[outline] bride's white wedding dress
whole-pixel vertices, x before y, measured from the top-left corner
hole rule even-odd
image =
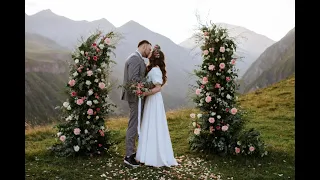
[[[142,118],[141,123],[141,129],[138,144],[136,156],[136,160],[149,166],[159,167],[164,166],[168,166],[179,165],[174,157],[173,150],[168,128],[165,109],[161,92],[158,92],[154,94],[147,96],[145,100],[144,109]],[[147,80],[155,84],[162,84],[162,73],[159,67],[155,67],[151,69],[147,75]]]

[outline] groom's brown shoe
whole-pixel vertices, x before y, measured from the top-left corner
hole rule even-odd
[[[124,163],[129,165],[133,167],[138,167],[139,165],[139,164],[135,159],[135,154],[132,154],[132,155],[128,157],[127,155],[124,159]]]

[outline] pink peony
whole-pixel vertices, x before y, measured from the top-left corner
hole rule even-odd
[[[209,51],[208,50],[204,50],[203,53],[204,55],[208,55],[209,53]]]
[[[209,48],[210,53],[211,52],[214,52],[214,48]]]
[[[254,151],[256,149],[252,146],[250,146],[249,149],[250,152]]]
[[[73,132],[74,132],[75,135],[79,135],[81,131],[79,128],[75,128]]]
[[[79,99],[75,102],[79,105],[82,105],[83,103],[83,99]]]
[[[210,133],[214,133],[212,132],[215,131],[214,127],[212,126],[210,126]]]
[[[212,99],[211,96],[207,96],[205,99],[205,100],[207,103],[211,102]]]
[[[235,151],[237,154],[240,153],[240,148],[236,147],[235,146]]]
[[[191,118],[195,118],[196,115],[193,113],[191,113],[190,116]]]
[[[111,41],[109,38],[105,38],[104,43],[105,41],[105,44],[109,45]]]
[[[197,89],[196,91],[196,95],[200,95],[201,91],[201,89]]]
[[[235,65],[236,61],[235,59],[232,59],[231,62],[232,65]]]
[[[72,88],[75,84],[75,80],[73,79],[69,81],[68,83]]]
[[[100,82],[98,86],[99,86],[100,89],[104,89],[105,88],[105,84],[102,82]]]
[[[59,139],[63,142],[66,140],[66,136],[64,135],[62,135],[62,137],[61,135]]]
[[[211,123],[214,123],[215,121],[216,120],[212,117],[210,117],[208,121]]]
[[[207,84],[208,82],[208,78],[207,77],[203,77],[202,85],[203,84]]]
[[[228,126],[227,125],[223,125],[225,126],[222,126],[221,130],[222,128],[222,131],[227,131],[228,130]]]
[[[224,69],[225,68],[225,64],[224,63],[220,63],[219,67],[221,68],[219,69]]]
[[[88,115],[92,115],[93,114],[93,110],[92,109],[88,109],[87,113]]]
[[[215,88],[221,88],[220,84],[218,83],[216,83]]]
[[[237,109],[236,108],[232,108],[231,110],[231,114],[235,115],[237,113]]]
[[[226,81],[228,82],[232,79],[230,77],[226,77]]]
[[[223,53],[225,52],[225,47],[220,47],[220,52]]]
[[[87,76],[92,76],[93,74],[94,73],[90,70],[88,71],[87,72]]]
[[[208,69],[211,71],[213,71],[215,67],[214,65],[209,65]]]

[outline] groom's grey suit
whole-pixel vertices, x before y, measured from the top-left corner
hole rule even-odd
[[[122,87],[121,100],[129,101],[128,102],[130,110],[130,114],[129,118],[128,127],[126,134],[126,156],[130,156],[134,153],[136,136],[137,136],[138,116],[138,97],[134,94],[130,92],[128,92],[123,88]],[[140,81],[145,75],[146,69],[146,65],[141,55],[137,50],[136,52],[130,55],[126,61],[124,69],[124,76],[123,83],[124,85],[129,82],[132,81]],[[141,112],[143,112],[143,108],[144,102],[142,99],[141,104]],[[142,113],[141,115],[141,120],[142,118]]]

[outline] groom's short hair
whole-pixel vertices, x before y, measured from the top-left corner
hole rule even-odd
[[[145,40],[143,40],[138,43],[138,47],[139,47],[144,44],[148,44],[152,45],[149,41]]]

